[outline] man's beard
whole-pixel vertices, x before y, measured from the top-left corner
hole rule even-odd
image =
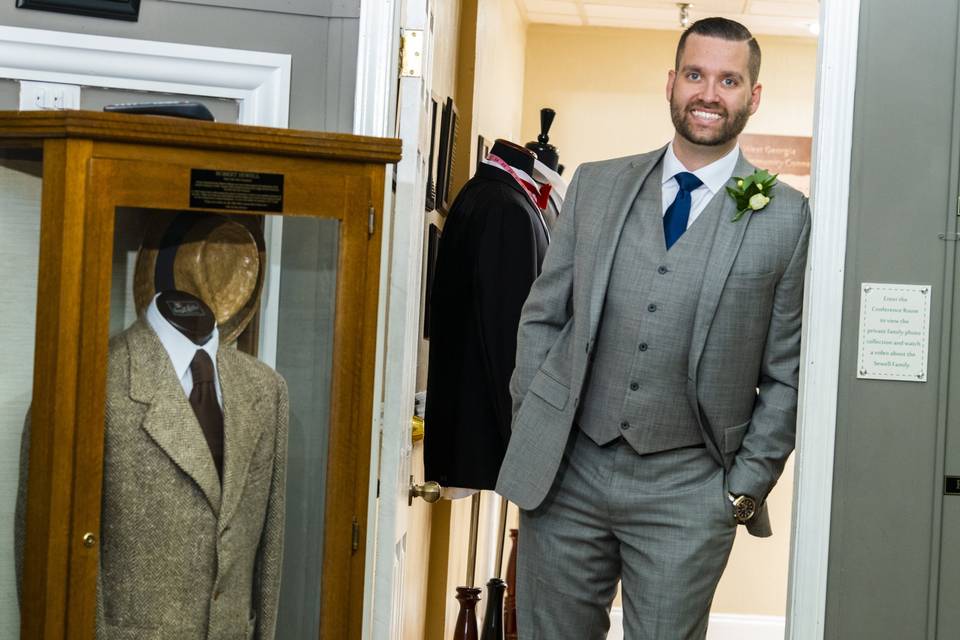
[[[718,131],[697,133],[689,124],[686,116],[696,109],[702,108],[708,112],[712,109],[701,102],[694,103],[685,108],[674,101],[671,94],[670,107],[671,117],[676,130],[683,138],[695,144],[707,146],[718,146],[723,145],[735,139],[743,131],[750,116],[749,103],[731,114],[724,109],[720,114],[723,119],[723,124]]]

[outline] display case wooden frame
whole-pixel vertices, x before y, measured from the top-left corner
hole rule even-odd
[[[83,537],[90,532],[99,539],[112,244],[117,206],[188,211],[191,168],[278,173],[285,175],[282,216],[318,216],[340,220],[340,227],[322,583],[321,638],[361,638],[366,520],[385,164],[398,161],[401,141],[141,116],[64,111],[60,112],[0,112],[0,147],[19,149],[17,153],[42,153],[43,172],[35,362],[21,626],[21,638],[32,640],[94,640],[99,545],[85,546]],[[344,277],[363,276],[342,287]]]

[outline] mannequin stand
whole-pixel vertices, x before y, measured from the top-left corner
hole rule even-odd
[[[477,550],[477,542],[481,493],[477,492],[471,498],[471,515],[467,570],[467,586],[461,586],[456,589],[457,593],[456,598],[460,604],[460,609],[457,620],[453,640],[478,640],[478,628],[475,608],[477,603],[480,599],[479,595],[481,590],[474,588]]]

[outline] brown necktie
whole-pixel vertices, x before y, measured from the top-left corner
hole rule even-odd
[[[217,469],[218,474],[222,479],[223,445],[223,415],[218,402],[214,381],[215,372],[213,363],[207,352],[201,349],[197,351],[191,363],[190,367],[193,379],[193,387],[190,394],[189,400],[200,424]]]

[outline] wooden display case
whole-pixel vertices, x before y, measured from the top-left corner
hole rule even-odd
[[[93,640],[95,633],[97,576],[100,522],[106,373],[117,210],[133,208],[148,217],[154,212],[210,212],[243,215],[318,218],[335,222],[334,305],[331,311],[331,362],[324,365],[323,386],[329,381],[329,407],[322,514],[323,540],[318,629],[321,638],[360,638],[376,333],[385,165],[399,161],[401,141],[152,117],[77,111],[0,112],[0,157],[35,161],[42,170],[30,456],[20,638],[35,640]],[[191,181],[196,172],[243,172],[255,177],[282,176],[282,197],[231,200],[191,199]],[[286,286],[283,262],[269,255],[276,287]],[[261,314],[257,331],[281,331],[269,314]],[[255,350],[256,336],[248,337],[246,349]],[[288,304],[296,312],[296,299]]]

